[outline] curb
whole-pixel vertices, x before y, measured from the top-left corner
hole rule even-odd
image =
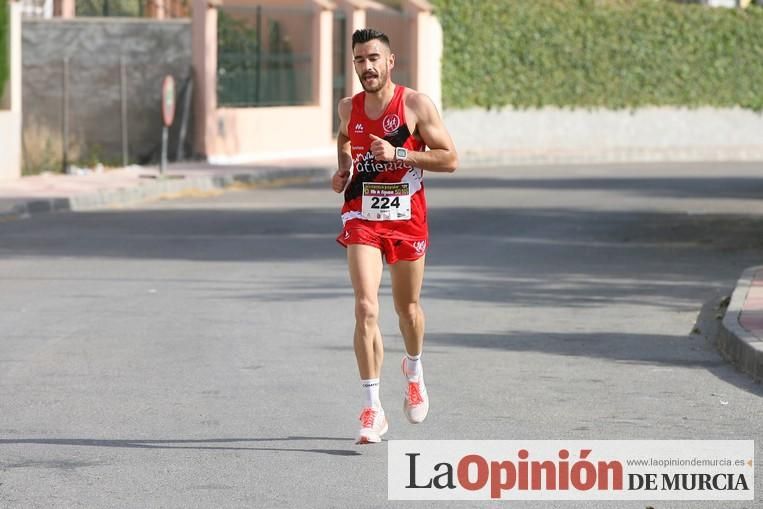
[[[758,382],[763,381],[763,340],[755,336],[741,326],[739,319],[741,314],[754,277],[758,272],[763,270],[763,266],[755,266],[747,269],[743,272],[733,292],[729,305],[723,318],[717,340],[717,346],[723,356],[742,371],[750,375]]]
[[[25,218],[35,215],[58,212],[87,211],[114,207],[134,205],[140,203],[186,192],[202,192],[223,189],[234,186],[278,186],[301,183],[326,181],[330,176],[330,169],[317,167],[300,169],[276,169],[266,168],[228,175],[193,176],[189,177],[172,175],[164,179],[145,179],[134,186],[111,189],[102,189],[94,192],[71,196],[29,200],[15,205],[10,210],[0,211],[0,221]]]

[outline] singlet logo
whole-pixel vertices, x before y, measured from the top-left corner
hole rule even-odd
[[[384,118],[383,123],[383,128],[386,134],[392,133],[397,130],[400,126],[400,118],[395,114],[389,114]]]
[[[401,160],[397,160],[386,162],[376,160],[372,153],[368,151],[369,152],[357,154],[354,159],[354,167],[356,173],[376,173],[392,171],[405,170],[403,169],[410,171],[413,167],[409,164]]]
[[[356,123],[354,129],[356,133],[360,133],[364,132],[364,125],[361,123]]]

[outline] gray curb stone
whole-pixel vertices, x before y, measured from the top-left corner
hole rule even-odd
[[[759,271],[763,270],[763,266],[755,266],[745,270],[739,279],[722,322],[717,342],[718,347],[723,356],[744,372],[749,374],[757,381],[763,381],[763,341],[752,334],[741,326],[739,319],[754,276]]]
[[[193,191],[210,191],[226,188],[237,184],[250,185],[277,185],[303,181],[316,182],[329,180],[331,170],[326,168],[273,169],[264,168],[229,175],[197,176],[178,178],[171,176],[165,179],[146,179],[135,186],[112,189],[103,189],[95,192],[71,196],[46,199],[35,199],[14,205],[10,210],[0,211],[0,220],[16,219],[47,213],[71,211],[84,211],[139,204],[143,202],[160,198],[164,196]]]

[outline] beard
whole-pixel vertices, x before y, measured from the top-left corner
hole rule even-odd
[[[375,93],[383,89],[387,83],[388,79],[388,74],[386,70],[381,70],[377,73],[368,73],[362,76],[360,80],[363,88],[367,93]],[[370,85],[365,79],[370,76],[376,77],[376,85]]]

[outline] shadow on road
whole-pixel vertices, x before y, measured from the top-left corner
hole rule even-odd
[[[349,449],[293,448],[256,447],[236,446],[206,445],[204,444],[240,444],[270,442],[310,441],[341,441],[346,443],[350,442],[350,438],[290,436],[282,438],[235,438],[213,439],[175,440],[109,440],[87,439],[46,439],[42,438],[20,439],[0,439],[0,445],[16,445],[29,444],[63,446],[128,448],[149,449],[184,449],[221,451],[219,450],[291,452],[301,452],[325,454],[337,456],[361,456],[360,452]],[[11,468],[6,464],[4,468]]]
[[[427,188],[438,189],[482,189],[576,191],[615,191],[637,196],[660,197],[720,199],[724,198],[747,199],[760,199],[763,195],[763,178],[745,177],[692,177],[640,178],[628,177],[616,178],[581,177],[577,178],[553,178],[543,179],[509,178],[431,178],[426,181]]]
[[[213,261],[309,260],[342,259],[345,254],[335,241],[341,227],[337,212],[321,209],[276,211],[264,210],[199,210],[135,211],[55,214],[0,224],[0,259],[21,256],[65,256],[91,258],[162,259]],[[720,250],[743,250],[763,247],[763,218],[742,215],[714,214],[691,215],[678,213],[585,210],[558,208],[501,208],[441,207],[429,211],[432,249],[455,236],[484,237],[478,241],[461,241],[466,245],[482,246],[486,243],[519,242],[534,246],[544,252],[595,249],[615,258],[625,249],[642,248],[646,260],[670,261],[687,248],[708,248]],[[468,259],[473,266],[505,266],[511,263],[510,251],[506,251],[507,258],[498,260],[481,257],[481,250],[474,250]],[[462,252],[453,252],[456,258],[462,261]],[[670,262],[665,273],[672,273]]]

